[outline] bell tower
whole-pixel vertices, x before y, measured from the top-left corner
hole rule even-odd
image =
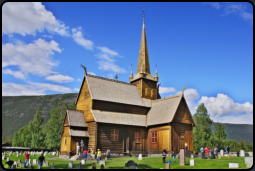
[[[146,35],[145,26],[145,15],[143,10],[143,24],[141,40],[139,54],[137,69],[137,72],[135,76],[133,78],[133,74],[132,71],[129,79],[130,83],[136,85],[139,92],[142,98],[148,98],[146,99],[156,100],[158,97],[158,90],[157,83],[159,78],[158,77],[157,70],[156,68],[156,73],[154,78],[150,73],[150,69],[148,52]]]

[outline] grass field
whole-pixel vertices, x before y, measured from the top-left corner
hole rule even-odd
[[[229,163],[239,163],[239,169],[247,169],[245,164],[244,161],[244,157],[232,157],[230,158],[224,157],[220,159],[219,158],[215,159],[203,159],[195,158],[195,166],[190,166],[189,164],[190,158],[186,158],[185,162],[185,166],[181,166],[179,165],[179,161],[178,158],[176,163],[171,163],[170,166],[171,169],[229,169]],[[157,169],[164,168],[165,170],[165,163],[162,163],[162,158],[160,157],[143,157],[143,160],[138,160],[138,157],[122,157],[120,158],[113,158],[110,160],[106,160],[106,164],[105,169],[130,169],[126,167],[125,168],[125,163],[131,160],[135,161],[137,164],[138,169],[144,169],[148,168]],[[50,155],[46,155],[45,157],[46,161],[49,161],[49,166],[43,166],[43,169],[51,169],[51,165],[54,161],[55,168],[58,169],[68,169],[68,163],[71,162],[67,159],[61,159],[57,158],[57,156]],[[14,161],[18,161],[18,159],[21,159],[21,163],[25,161],[25,157],[26,156],[22,155],[17,158],[15,153],[10,156],[7,153],[6,157],[10,157],[10,160]],[[96,161],[89,161],[85,163],[87,164],[81,166],[82,168],[91,169],[93,163],[96,163]],[[38,159],[40,155],[38,154],[34,156],[30,155],[31,163],[32,163],[32,159]],[[77,165],[81,162],[79,161],[73,161],[74,168],[77,168]],[[6,160],[2,160],[2,164],[3,164],[4,168],[8,168],[8,165],[4,163],[8,160],[4,159]],[[38,169],[38,164],[33,164],[32,165],[34,169]],[[173,159],[167,156],[166,161],[170,161],[173,162]],[[20,168],[20,164],[19,162],[17,169],[22,169],[24,168]],[[97,165],[97,169],[100,169],[100,165],[98,163]]]

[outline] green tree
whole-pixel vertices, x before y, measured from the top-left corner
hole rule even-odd
[[[6,138],[6,134],[4,134],[2,138],[2,143],[6,143],[7,139]]]
[[[19,147],[19,139],[17,131],[15,134],[14,132],[13,142],[12,146],[15,147]]]
[[[239,150],[243,150],[246,151],[246,149],[244,141],[240,138],[239,141]]]
[[[217,124],[215,126],[216,131],[214,133],[215,136],[218,141],[218,142],[217,146],[221,147],[221,150],[224,146],[223,145],[223,140],[226,140],[225,128],[226,127],[221,124],[222,123],[217,122]]]
[[[193,128],[194,144],[194,148],[197,153],[199,151],[201,146],[205,147],[206,146],[211,146],[210,138],[212,133],[211,128],[211,126],[213,122],[214,121],[210,119],[210,114],[208,114],[206,107],[205,108],[204,103],[203,103],[199,105],[195,114],[194,113],[195,127]]]
[[[251,143],[248,139],[245,144],[246,148],[246,150],[251,151],[253,150],[253,143]]]

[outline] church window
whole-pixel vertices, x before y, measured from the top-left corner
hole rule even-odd
[[[118,141],[119,134],[119,130],[117,129],[111,129],[111,141]]]
[[[141,143],[141,132],[135,132],[135,143]]]
[[[157,143],[157,132],[152,132],[152,143]]]

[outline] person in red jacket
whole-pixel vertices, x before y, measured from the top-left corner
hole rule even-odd
[[[30,155],[28,151],[25,153],[25,161],[27,167],[29,163],[29,155]]]
[[[208,148],[206,146],[205,151],[205,153],[208,154]]]

